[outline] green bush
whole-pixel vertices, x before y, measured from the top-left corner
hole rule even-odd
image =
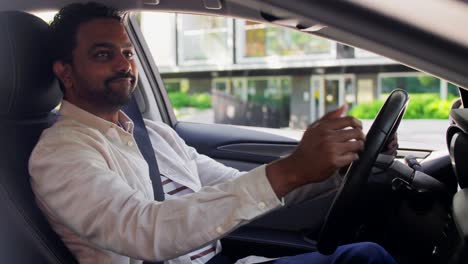
[[[384,102],[383,100],[377,100],[367,104],[360,104],[350,110],[348,114],[357,118],[364,119],[374,119],[382,106]]]
[[[404,117],[406,119],[448,119],[449,113],[452,103],[451,101],[445,100],[441,100],[438,94],[410,94],[410,100],[407,111]]]
[[[441,100],[438,94],[410,94],[410,101],[404,117],[404,119],[448,119],[450,109],[452,104],[453,98],[450,100]],[[380,108],[384,102],[383,100],[377,100],[367,104],[360,104],[353,108],[349,111],[349,115],[362,119],[373,119],[377,114]]]
[[[186,93],[182,92],[169,92],[168,95],[173,107],[177,109],[185,107],[193,107],[199,109],[206,109],[211,107],[211,97],[210,95],[205,93],[195,94],[190,95]]]
[[[180,92],[170,92],[172,93],[168,93],[168,95],[173,107],[177,109],[177,108],[188,107],[190,104],[190,97],[188,94]]]
[[[211,108],[211,97],[209,94],[205,93],[201,93],[199,94],[193,94],[190,98],[190,106],[194,107],[198,109],[206,109]]]

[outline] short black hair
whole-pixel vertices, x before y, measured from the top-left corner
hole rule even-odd
[[[87,3],[74,3],[64,7],[55,15],[53,20],[50,25],[52,35],[53,61],[57,61],[59,60],[68,63],[72,63],[72,53],[76,45],[76,36],[79,26],[84,23],[99,18],[109,18],[118,20],[120,22],[122,21],[123,13],[117,9],[94,2],[89,2]]]

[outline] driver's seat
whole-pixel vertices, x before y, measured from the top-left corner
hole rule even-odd
[[[36,205],[30,186],[28,168],[28,162],[31,151],[35,145],[43,129],[49,127],[55,120],[55,116],[51,111],[61,100],[61,93],[51,68],[51,56],[49,56],[48,25],[40,19],[30,14],[12,11],[0,12],[0,59],[0,78],[2,82],[0,89],[0,145],[2,149],[0,156],[0,257],[2,263],[77,263],[73,256],[51,228],[41,212]]]
[[[457,234],[452,241],[453,245],[456,245],[456,251],[453,258],[450,263],[466,263],[466,259],[468,258],[468,164],[467,160],[468,154],[468,108],[465,107],[468,105],[468,91],[460,87],[459,90],[460,91],[461,101],[455,103],[450,112],[451,124],[447,131],[447,143],[449,150],[452,165],[458,181],[458,191],[453,198],[453,223],[456,227]]]

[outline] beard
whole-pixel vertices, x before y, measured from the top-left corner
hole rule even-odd
[[[136,77],[130,72],[125,73],[119,73],[109,78],[104,81],[104,88],[102,94],[103,94],[102,99],[104,99],[109,107],[116,109],[120,109],[130,101],[134,90],[136,86]],[[130,79],[130,83],[128,83],[122,79]],[[112,87],[117,86],[119,87]]]
[[[77,78],[78,85],[82,88],[77,90],[78,96],[85,101],[90,102],[96,107],[106,112],[113,112],[119,110],[130,101],[134,90],[136,86],[136,76],[129,72],[127,73],[118,73],[104,80],[102,85],[98,86],[90,82],[84,78]],[[130,82],[122,80],[124,78],[129,78]]]

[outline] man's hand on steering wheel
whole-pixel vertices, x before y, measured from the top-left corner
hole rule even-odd
[[[367,183],[370,173],[375,161],[380,153],[395,154],[398,145],[398,141],[395,133],[402,118],[410,97],[405,90],[395,89],[389,96],[379,112],[367,134],[364,149],[360,154],[360,158],[350,166],[348,170],[341,186],[333,202],[319,236],[317,247],[319,251],[324,254],[332,254],[340,242],[342,234],[345,229],[352,229],[356,219],[360,216],[356,212],[358,206],[356,202],[361,193],[362,187]]]
[[[347,106],[345,105],[338,109],[330,112],[325,115],[319,120],[310,125],[304,133],[303,138],[294,152],[289,156],[268,165],[266,169],[268,178],[273,189],[280,198],[294,189],[307,183],[318,182],[322,181],[328,178],[338,169],[349,164],[359,158],[358,153],[363,150],[364,146],[365,135],[362,131],[362,123],[355,118],[349,116],[341,117],[347,111]]]
[[[390,137],[386,146],[385,146],[383,151],[380,153],[388,155],[396,156],[398,148],[398,137],[396,132],[391,139]]]
[[[396,132],[387,142],[388,142],[381,152],[379,153],[387,155],[396,156],[399,145],[398,144],[398,137]],[[344,176],[346,173],[351,163],[347,165],[340,168],[339,170],[339,174]]]

